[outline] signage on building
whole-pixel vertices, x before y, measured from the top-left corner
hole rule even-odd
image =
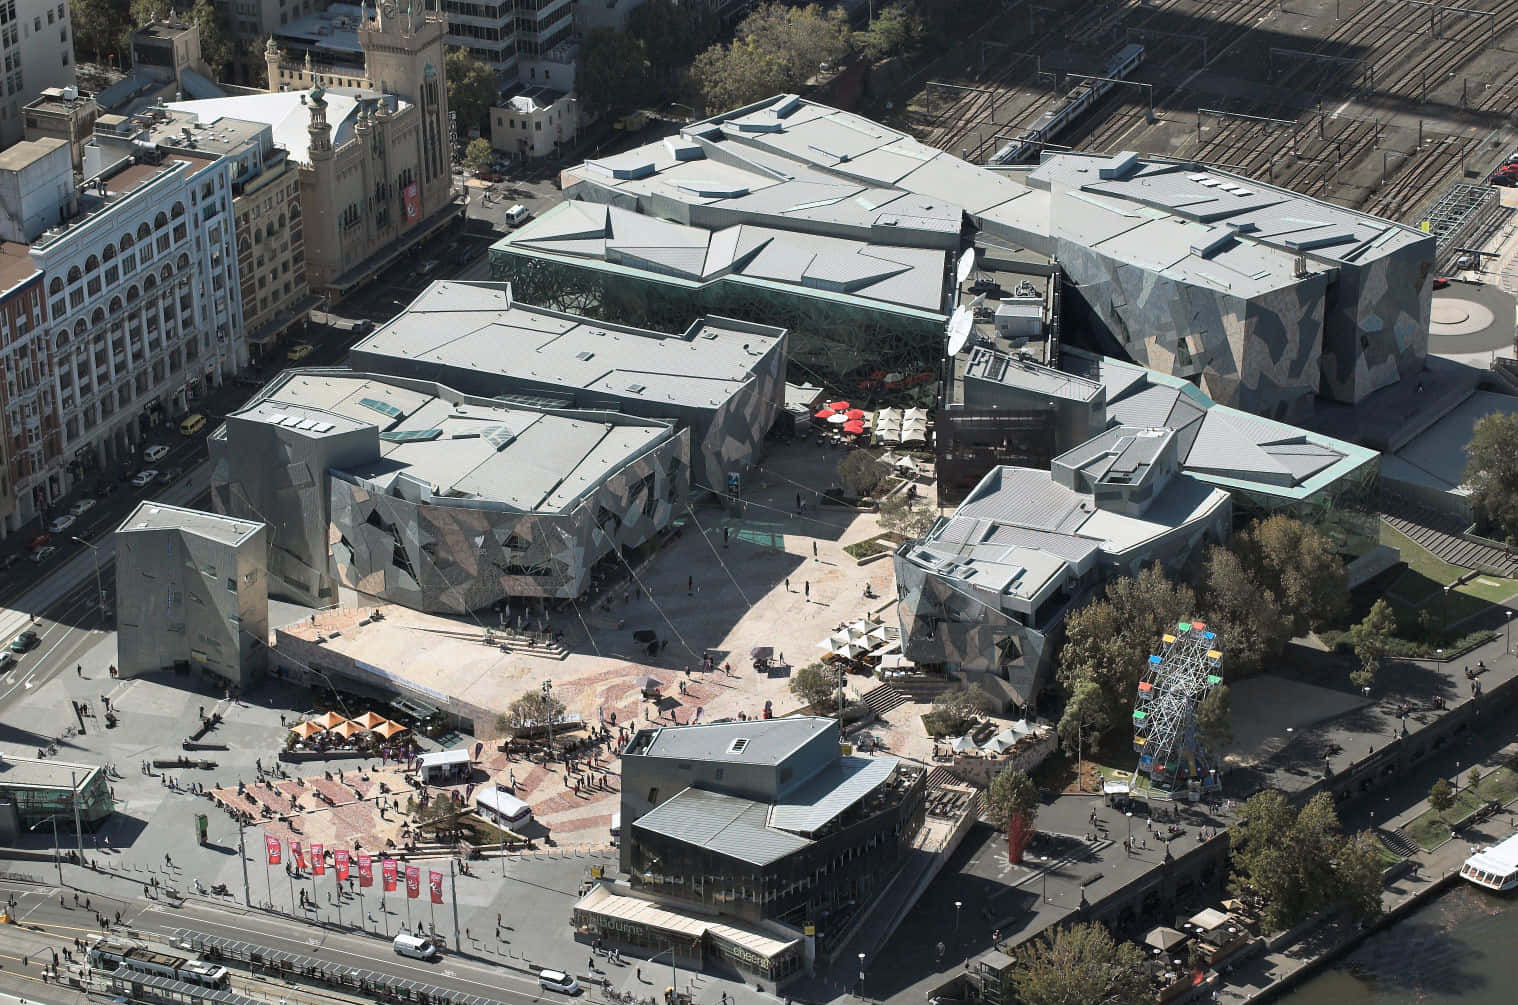
[[[416,222],[420,217],[419,183],[414,182],[403,189],[403,195],[406,219],[408,223]]]

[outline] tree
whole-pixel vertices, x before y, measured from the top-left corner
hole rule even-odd
[[[1351,674],[1351,681],[1358,687],[1369,687],[1373,682],[1381,663],[1389,649],[1389,643],[1396,630],[1395,616],[1385,598],[1376,600],[1364,619],[1351,628],[1350,635],[1356,656],[1360,659],[1360,667]]]
[[[474,58],[462,46],[448,49],[445,58],[445,71],[449,111],[455,113],[459,137],[466,137],[471,128],[486,129],[490,109],[499,99],[494,71],[484,63]]]
[[[1166,631],[1174,631],[1176,624],[1196,611],[1196,598],[1190,587],[1170,581],[1158,563],[1143,570],[1137,577],[1123,577],[1109,582],[1104,597],[1072,613],[1067,620],[1067,640],[1060,654],[1059,681],[1069,691],[1081,680],[1092,680],[1100,686],[1106,698],[1107,708],[1114,721],[1125,722],[1133,707],[1140,673]]]
[[[650,64],[652,82],[662,84],[690,66],[697,54],[722,32],[722,23],[714,4],[692,3],[687,0],[647,0],[630,11],[627,22],[627,33],[643,42]]]
[[[1082,776],[1084,747],[1089,743],[1093,747],[1109,724],[1107,701],[1099,685],[1094,680],[1083,680],[1076,683],[1066,703],[1064,711],[1056,730],[1067,751],[1073,751],[1078,759],[1077,782],[1079,787]]]
[[[1291,619],[1291,633],[1296,636],[1336,621],[1348,609],[1348,571],[1329,538],[1310,525],[1283,513],[1257,521],[1235,538],[1234,547],[1255,579],[1276,598],[1282,611]]]
[[[865,31],[855,33],[853,40],[855,46],[870,60],[877,61],[913,48],[920,40],[923,30],[922,21],[915,12],[903,3],[896,3],[880,11]]]
[[[1341,832],[1331,796],[1320,792],[1297,812],[1279,791],[1258,792],[1243,803],[1240,821],[1229,832],[1234,890],[1254,893],[1266,900],[1265,923],[1273,929],[1286,928],[1330,906],[1346,905],[1360,912],[1379,909],[1380,872],[1368,870],[1364,856],[1371,853],[1365,845],[1353,848]]]
[[[884,530],[911,539],[921,538],[931,529],[937,518],[936,508],[923,497],[909,498],[904,494],[899,493],[891,496],[880,504],[878,511],[881,526]]]
[[[653,70],[645,42],[637,36],[608,27],[597,27],[588,32],[582,41],[576,78],[576,91],[585,108],[594,115],[634,108],[649,101],[652,95]]]
[[[463,160],[464,166],[470,170],[478,173],[488,168],[492,162],[494,154],[490,141],[482,137],[469,142],[466,148]]]
[[[1020,815],[1026,826],[1031,827],[1038,814],[1040,799],[1038,789],[1026,772],[1008,767],[995,778],[987,791],[986,803],[988,816],[992,824],[1000,829],[1006,829],[1013,815]]]
[[[1208,692],[1196,709],[1195,716],[1198,731],[1206,748],[1215,753],[1219,752],[1232,740],[1231,711],[1231,694],[1227,685],[1219,685]]]
[[[1132,942],[1117,943],[1102,924],[1094,922],[1082,922],[1033,941],[1017,951],[1010,978],[1018,999],[1026,1005],[1135,1005],[1152,999],[1143,952]]]
[[[1340,900],[1350,911],[1355,920],[1362,922],[1375,919],[1382,913],[1383,868],[1375,849],[1380,841],[1369,832],[1361,832],[1346,842],[1335,860],[1335,868],[1340,888]]]
[[[1429,791],[1427,798],[1429,804],[1441,818],[1455,805],[1455,795],[1452,787],[1446,779],[1440,778],[1435,781]]]
[[[824,63],[836,63],[850,51],[851,39],[847,15],[841,6],[825,12],[816,4],[793,8],[780,3],[769,3],[754,10],[739,26],[731,44],[715,44],[696,57],[689,73],[697,95],[709,113],[745,105],[776,94],[800,90]]]
[[[565,705],[555,697],[535,688],[526,692],[512,702],[507,711],[498,717],[496,725],[498,730],[504,733],[528,727],[544,725],[562,718],[566,710]]]
[[[801,668],[794,673],[789,683],[789,691],[812,708],[827,708],[835,698],[839,687],[839,673],[835,670],[815,662]]]
[[[1500,527],[1510,540],[1518,533],[1518,415],[1498,412],[1480,419],[1466,448],[1467,462],[1463,476],[1464,484],[1469,488],[1474,509],[1482,520]]]
[[[980,716],[998,711],[998,702],[979,685],[967,685],[942,692],[933,701],[933,710],[923,717],[924,724],[931,735],[938,736],[962,735]]]
[[[859,449],[849,451],[839,463],[837,473],[843,488],[855,498],[864,498],[876,489],[889,473],[889,467],[868,451]]]
[[[1200,595],[1205,598],[1206,621],[1219,636],[1223,653],[1222,668],[1226,677],[1236,679],[1260,672],[1267,661],[1280,656],[1292,633],[1291,619],[1283,614],[1275,594],[1265,588],[1237,552],[1226,548],[1215,546],[1208,549],[1203,564]]]
[[[1477,794],[1479,789],[1479,785],[1483,777],[1482,773],[1478,767],[1472,767],[1468,773],[1468,788],[1473,794]]]
[[[103,62],[108,55],[124,53],[126,39],[132,27],[126,10],[118,0],[70,0],[71,19],[74,30],[74,43],[76,56],[79,61]]]

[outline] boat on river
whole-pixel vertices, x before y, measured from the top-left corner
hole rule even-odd
[[[1502,892],[1518,889],[1518,833],[1500,843],[1477,852],[1465,861],[1461,869],[1461,876],[1479,886],[1492,890]]]

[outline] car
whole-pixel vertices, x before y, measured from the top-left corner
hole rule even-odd
[[[427,275],[435,271],[441,264],[438,259],[429,259],[422,262],[417,271],[422,275]]]
[[[96,499],[86,497],[79,500],[70,506],[69,513],[76,518],[83,515],[96,505]]]
[[[35,631],[28,629],[19,633],[11,642],[9,648],[11,652],[20,654],[27,652],[36,647],[40,642],[40,637]]]
[[[538,973],[540,987],[568,995],[577,995],[581,988],[574,977],[563,972],[544,969]]]
[[[170,467],[164,469],[157,474],[157,481],[164,484],[169,484],[178,478],[182,471],[177,467]]]
[[[1503,187],[1513,187],[1518,186],[1518,176],[1500,172],[1491,176],[1489,180],[1492,185]]]
[[[513,226],[518,226],[526,222],[532,215],[531,211],[526,207],[520,204],[515,204],[506,211],[504,216],[505,222]]]
[[[167,455],[171,451],[168,446],[161,444],[155,444],[148,447],[144,452],[145,459],[150,463],[157,462]]]
[[[1433,276],[1432,288],[1436,290],[1446,288],[1449,286],[1450,282],[1448,278],[1443,276]]]
[[[132,477],[131,484],[137,488],[142,488],[147,486],[153,482],[158,476],[158,470],[149,468],[142,470]]]
[[[307,343],[299,343],[292,346],[287,353],[287,360],[292,363],[301,361],[311,354],[314,350],[313,346]]]
[[[0,652],[0,673],[7,671],[17,664],[17,660],[16,655],[8,651]]]
[[[49,545],[38,549],[31,554],[31,560],[35,563],[40,565],[48,560],[59,550],[53,546]]]
[[[68,530],[75,523],[77,518],[73,515],[69,514],[65,514],[56,518],[48,524],[49,533],[60,534]]]

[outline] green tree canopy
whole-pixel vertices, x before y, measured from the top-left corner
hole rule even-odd
[[[1030,827],[1036,819],[1040,804],[1038,789],[1026,772],[1008,767],[995,778],[987,791],[987,814],[992,824],[1000,829],[1006,829],[1013,814],[1020,814]]]
[[[481,137],[469,142],[465,150],[463,161],[465,167],[472,171],[479,172],[489,167],[493,159],[494,152],[489,140]]]
[[[1477,515],[1485,521],[1500,527],[1510,540],[1518,534],[1518,415],[1498,412],[1480,419],[1466,448],[1467,462],[1463,477]]]
[[[1291,623],[1291,634],[1298,635],[1333,622],[1342,616],[1348,605],[1348,571],[1329,538],[1314,527],[1290,516],[1278,514],[1257,521],[1235,538],[1234,548],[1255,580],[1272,594]]]
[[[587,110],[595,114],[615,113],[636,108],[651,100],[653,92],[653,68],[645,42],[637,35],[607,27],[597,27],[588,32],[582,40],[575,82],[577,94]]]
[[[1206,622],[1219,637],[1223,654],[1222,668],[1227,679],[1235,679],[1259,673],[1267,661],[1280,656],[1292,632],[1291,620],[1282,611],[1275,594],[1265,588],[1236,552],[1227,548],[1215,546],[1208,549],[1203,563],[1199,593],[1204,600]]]
[[[1066,642],[1060,654],[1058,680],[1069,691],[1082,680],[1094,681],[1101,689],[1114,722],[1126,721],[1135,703],[1137,683],[1150,655],[1157,651],[1163,634],[1197,612],[1196,597],[1190,587],[1172,582],[1157,563],[1143,570],[1137,577],[1121,577],[1108,583],[1104,597],[1072,613],[1067,619]]]
[[[678,0],[645,0],[628,14],[627,33],[643,42],[650,62],[652,78],[656,82],[666,82],[689,67],[696,56],[721,32],[722,24],[715,5]]]
[[[851,37],[847,15],[841,6],[826,11],[814,4],[798,8],[772,2],[755,9],[740,25],[731,44],[715,44],[696,57],[689,73],[699,99],[709,114],[734,108],[780,93],[797,91],[826,63],[836,63],[850,51]]]
[[[874,455],[863,449],[855,449],[847,452],[838,465],[837,472],[842,487],[855,498],[862,498],[871,494],[889,474],[889,467],[883,463]]]
[[[1397,629],[1395,617],[1390,606],[1384,598],[1378,598],[1364,619],[1351,628],[1350,637],[1361,666],[1351,673],[1351,681],[1358,687],[1367,687],[1372,684],[1383,660],[1389,650],[1390,641]]]
[[[1080,757],[1085,751],[1095,746],[1111,722],[1106,698],[1100,686],[1094,680],[1081,680],[1075,684],[1066,702],[1064,711],[1057,727],[1057,732],[1066,751]]]
[[[1027,1005],[1134,1005],[1153,1000],[1143,952],[1132,942],[1116,943],[1103,925],[1095,922],[1082,922],[1069,927],[1056,929],[1052,935],[1037,938],[1018,950],[1011,974],[1011,983],[1019,1000]]]
[[[1248,798],[1242,807],[1239,821],[1229,832],[1235,890],[1255,893],[1266,901],[1265,922],[1273,929],[1286,928],[1325,908],[1341,905],[1351,907],[1362,920],[1380,911],[1380,868],[1370,869],[1364,860],[1370,849],[1362,843],[1349,841],[1341,832],[1331,796],[1320,792],[1298,811],[1277,791],[1269,790]]]
[[[559,720],[566,711],[565,705],[557,698],[538,689],[534,689],[526,692],[512,702],[507,711],[497,717],[497,728],[502,732],[509,732],[523,727],[540,725]]]
[[[128,8],[117,0],[70,0],[71,18],[74,31],[74,44],[77,61],[104,62],[111,53],[121,57],[125,55],[126,41],[132,26]]]
[[[1449,782],[1443,778],[1439,778],[1432,785],[1427,796],[1427,800],[1431,808],[1442,817],[1455,805],[1455,795],[1453,789]]]
[[[471,128],[486,129],[490,109],[499,100],[495,72],[486,64],[472,56],[462,47],[449,48],[445,56],[445,71],[449,110],[455,114],[459,137],[467,137]]]
[[[809,706],[826,710],[836,706],[836,697],[839,685],[839,672],[819,663],[811,663],[795,671],[789,682],[789,691]]]
[[[930,530],[937,517],[937,511],[929,501],[922,497],[910,499],[903,493],[896,493],[881,503],[878,510],[881,527],[886,531],[896,533],[910,539],[920,539]]]
[[[924,29],[921,19],[909,3],[894,3],[878,11],[875,18],[864,31],[854,33],[854,46],[871,60],[878,60],[913,49],[920,40]]]
[[[1231,694],[1227,685],[1219,685],[1208,692],[1196,709],[1195,716],[1198,731],[1206,748],[1217,754],[1232,740],[1231,707]]]

